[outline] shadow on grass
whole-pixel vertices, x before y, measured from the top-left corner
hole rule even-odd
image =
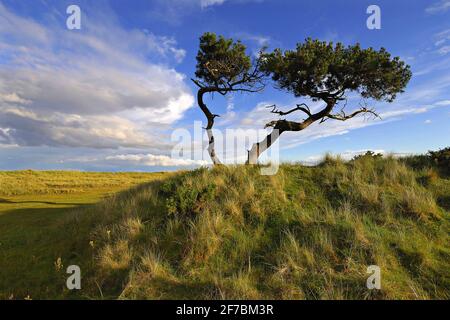
[[[21,201],[14,201],[2,198],[0,198],[0,203],[13,204],[39,204],[58,205],[78,206],[83,206],[90,205],[90,204],[70,203],[60,202],[40,201],[31,200]]]
[[[447,211],[450,211],[450,196],[445,196],[445,195],[443,196],[439,196],[437,199],[437,204],[441,207]]]
[[[12,209],[4,212],[0,217],[0,268],[2,275],[0,279],[0,299],[23,299],[28,296],[33,299],[56,299],[83,293],[73,293],[68,291],[65,286],[67,266],[74,264],[78,265],[85,271],[88,267],[89,261],[88,257],[89,249],[89,230],[81,230],[75,235],[64,227],[64,220],[71,211],[88,206],[82,205],[76,207],[66,208],[32,208]],[[78,243],[82,239],[86,239],[85,249],[81,251]],[[57,268],[56,261],[61,258],[63,266]]]
[[[57,202],[41,200],[23,201],[16,201],[0,198],[0,204],[37,204],[48,205],[48,207],[30,208],[11,208],[0,213],[0,299],[23,299],[28,296],[32,299],[86,299],[94,294],[83,281],[85,287],[81,290],[69,291],[66,287],[66,268],[70,265],[78,265],[81,269],[83,278],[87,280],[94,272],[93,248],[90,246],[91,234],[95,225],[87,223],[76,224],[68,222],[73,214],[90,214],[89,209],[94,208],[101,201],[111,201],[112,194],[104,195],[97,203],[72,203],[69,194],[66,202]],[[127,190],[115,193],[114,197],[127,198],[130,194],[160,183],[159,180],[137,185]],[[58,258],[61,258],[62,267],[57,266]],[[54,207],[67,205],[71,207]]]

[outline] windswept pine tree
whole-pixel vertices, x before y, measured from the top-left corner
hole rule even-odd
[[[191,80],[198,86],[197,101],[199,106],[207,119],[207,124],[206,129],[209,141],[208,152],[214,164],[220,164],[221,162],[216,153],[213,133],[214,119],[220,115],[214,113],[204,102],[204,95],[208,93],[212,94],[217,93],[224,96],[233,92],[258,92],[264,89],[264,74],[260,71],[261,59],[261,54],[258,58],[252,59],[246,52],[246,47],[240,41],[236,41],[219,36],[213,33],[205,33],[200,38],[200,47],[197,55],[196,78]]]
[[[308,98],[313,101],[320,101],[324,102],[324,107],[316,112],[312,112],[307,104],[303,103],[290,110],[283,111],[272,105],[271,113],[278,115],[278,119],[268,122],[265,127],[272,127],[273,131],[262,141],[253,145],[249,153],[248,163],[256,163],[261,154],[270,147],[283,132],[296,132],[304,130],[317,121],[321,123],[330,120],[346,121],[359,115],[366,114],[378,117],[375,108],[368,107],[364,104],[353,109],[350,113],[345,112],[348,93],[357,93],[364,99],[393,102],[398,94],[403,92],[412,75],[410,67],[397,57],[392,58],[390,53],[385,49],[376,50],[372,48],[364,49],[358,44],[345,47],[342,43],[325,42],[308,38],[304,43],[298,43],[296,49],[284,51],[278,48],[271,53],[263,54],[261,70],[271,77],[277,88],[291,93],[296,97]],[[307,118],[289,121],[281,117],[300,113]],[[339,112],[334,111],[337,107],[341,108]]]

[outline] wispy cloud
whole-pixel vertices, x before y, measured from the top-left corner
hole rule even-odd
[[[434,104],[437,106],[450,106],[450,100],[441,100],[443,101],[439,101]]]
[[[434,14],[441,13],[445,12],[450,9],[450,0],[441,0],[438,2],[436,2],[430,6],[425,9],[426,12],[430,14]]]
[[[436,40],[435,42],[435,46],[438,47],[437,52],[441,55],[445,55],[449,53],[450,53],[450,46],[448,43],[450,40],[450,29],[448,29],[438,33],[434,36]]]
[[[215,8],[225,4],[236,4],[236,5],[248,3],[259,3],[265,0],[156,0],[153,4],[153,8],[150,14],[154,17],[174,25],[179,25],[185,16],[194,13],[198,13],[199,10],[203,11],[214,10]]]
[[[248,47],[253,55],[253,56],[257,57],[260,53],[261,49],[275,46],[277,43],[277,41],[273,39],[269,36],[260,34],[254,34],[246,32],[240,32],[233,34],[232,37],[243,41]]]
[[[203,8],[209,7],[210,6],[223,4],[226,0],[200,0],[200,6]]]
[[[119,154],[121,155],[107,156],[104,160],[119,163],[122,165],[127,164],[137,165],[154,166],[172,167],[185,166],[198,166],[207,165],[209,162],[202,160],[180,159],[174,159],[167,156],[162,155],[144,154]]]
[[[446,55],[446,54],[450,53],[450,45],[445,45],[447,46],[444,46],[438,49],[438,53],[442,55]]]
[[[435,45],[438,46],[439,46],[445,43],[450,40],[450,29],[446,29],[446,30],[440,32],[436,34],[435,35],[436,40]]]
[[[264,47],[269,45],[272,40],[271,37],[257,34],[252,34],[244,32],[240,32],[235,35],[238,39],[242,40],[246,40],[252,42],[257,45],[258,48]]]

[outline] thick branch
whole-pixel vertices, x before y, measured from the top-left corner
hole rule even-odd
[[[207,124],[206,129],[208,136],[208,151],[212,161],[216,165],[221,164],[221,162],[218,158],[215,152],[215,142],[214,137],[212,131],[214,124],[214,119],[219,116],[212,113],[204,102],[203,98],[204,94],[212,91],[205,87],[201,87],[198,91],[197,98],[198,104],[200,108],[205,115],[207,119]]]
[[[206,87],[203,83],[196,79],[191,78],[191,81],[195,84],[200,88],[204,88]]]
[[[309,110],[305,108],[307,114],[310,114],[308,118],[301,122],[289,121],[284,119],[272,121],[267,123],[265,127],[273,127],[273,131],[269,134],[260,142],[253,144],[252,148],[249,150],[248,155],[247,164],[256,164],[257,160],[262,153],[271,147],[271,146],[278,138],[283,132],[288,131],[302,131],[313,123],[329,115],[335,105],[336,100],[326,100],[327,106],[315,114],[311,114]],[[303,107],[300,105],[301,109]]]

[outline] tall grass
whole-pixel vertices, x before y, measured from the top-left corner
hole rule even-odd
[[[450,181],[431,168],[413,169],[404,162],[390,157],[384,159],[365,157],[346,163],[336,158],[328,157],[317,167],[305,167],[298,165],[283,165],[275,176],[260,176],[258,167],[220,167],[183,173],[125,192],[94,207],[77,212],[66,223],[74,232],[81,226],[92,225],[95,229],[90,240],[94,243],[92,269],[86,278],[88,297],[158,299],[194,298],[200,299],[450,299],[450,261],[448,200],[450,196]],[[367,268],[370,264],[381,267],[382,289],[373,291],[366,289]]]

